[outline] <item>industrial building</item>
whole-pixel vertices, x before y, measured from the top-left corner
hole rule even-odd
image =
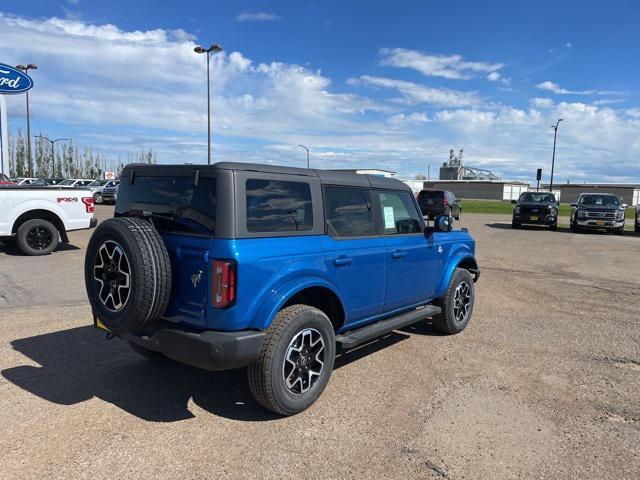
[[[592,193],[596,192],[613,194],[620,198],[621,202],[630,205],[638,205],[640,202],[640,184],[608,183],[592,183],[588,184],[584,184],[554,184],[553,189],[560,201],[564,203],[572,203],[576,201],[581,193]],[[544,185],[540,188],[548,189],[550,185]]]
[[[423,181],[423,188],[428,189],[434,189],[447,190],[453,192],[455,196],[462,199],[512,200],[519,199],[520,194],[529,190],[530,184],[518,181],[483,180],[435,180],[433,181]]]

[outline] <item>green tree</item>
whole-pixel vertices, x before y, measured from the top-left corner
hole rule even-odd
[[[25,142],[25,139],[22,133],[21,129],[18,129],[18,134],[16,139],[15,150],[14,165],[15,163],[15,175],[18,177],[23,177],[27,175],[28,167],[27,154]]]

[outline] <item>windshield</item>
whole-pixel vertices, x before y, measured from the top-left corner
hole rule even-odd
[[[119,189],[115,215],[129,215],[132,211],[139,215],[147,215],[151,216],[157,228],[162,231],[177,231],[210,234],[214,232],[216,204],[216,188],[215,179],[209,177],[199,178],[198,187],[194,185],[193,176],[174,177],[152,176],[136,176],[133,184],[123,183]]]
[[[601,194],[588,194],[580,196],[579,205],[600,206],[619,206],[618,198],[613,195]]]
[[[432,206],[437,205],[441,205],[444,197],[444,191],[432,191],[424,190],[419,193],[418,198],[418,202],[421,207]]]
[[[67,185],[73,185],[75,181],[76,180],[70,179],[66,179],[68,180],[64,180],[59,183],[57,184],[62,186]]]
[[[98,186],[103,186],[105,185],[110,181],[106,180],[96,180],[87,185],[87,186],[91,187]]]
[[[555,202],[555,197],[552,193],[531,192],[527,192],[522,194],[520,198],[520,202],[545,203]]]

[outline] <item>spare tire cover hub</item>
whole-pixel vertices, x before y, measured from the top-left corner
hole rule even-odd
[[[114,241],[108,240],[101,245],[96,255],[94,267],[94,273],[93,278],[98,284],[98,295],[100,300],[108,310],[115,312],[122,310],[128,301],[131,289],[131,267],[127,256],[121,245]]]

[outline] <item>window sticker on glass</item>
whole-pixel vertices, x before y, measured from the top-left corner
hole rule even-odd
[[[394,228],[395,228],[395,224],[394,211],[393,207],[389,206],[388,207],[384,207],[384,221],[385,229]]]

